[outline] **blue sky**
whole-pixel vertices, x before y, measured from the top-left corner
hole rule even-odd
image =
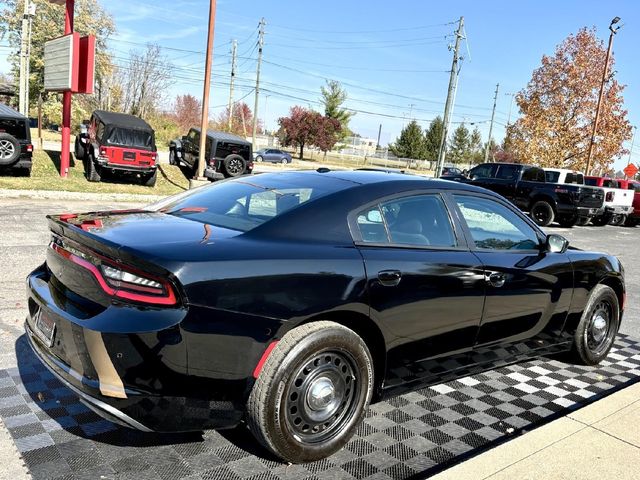
[[[467,44],[463,44],[463,61],[453,121],[475,123],[486,140],[496,84],[500,84],[493,138],[501,141],[511,108],[511,120],[517,117],[517,108],[510,95],[524,88],[544,54],[553,54],[556,45],[583,26],[596,27],[600,38],[607,41],[609,21],[619,15],[624,25],[615,39],[616,76],[627,87],[624,96],[632,125],[640,125],[640,76],[636,49],[640,42],[640,3],[633,0],[501,1],[466,1],[446,2],[369,0],[365,2],[326,0],[322,2],[293,1],[219,0],[217,8],[211,114],[220,113],[228,98],[231,39],[238,39],[239,62],[235,99],[243,97],[252,109],[255,97],[251,91],[255,80],[257,24],[262,16],[266,21],[259,117],[265,120],[268,128],[275,128],[278,117],[286,115],[290,106],[300,104],[318,108],[319,89],[326,77],[341,81],[349,94],[348,107],[362,111],[353,117],[350,128],[364,136],[375,137],[382,123],[382,144],[393,141],[409,118],[415,118],[424,126],[444,109],[451,59],[448,45],[453,43],[454,22],[464,15]],[[174,82],[165,102],[168,110],[176,94],[189,93],[201,98],[208,11],[208,2],[191,0],[112,0],[103,2],[115,18],[118,31],[110,44],[118,60],[124,61],[130,49],[143,49],[146,42],[154,42],[165,48],[164,53],[176,67]],[[633,161],[640,162],[640,134],[634,150]],[[615,163],[617,167],[626,165],[626,157]]]

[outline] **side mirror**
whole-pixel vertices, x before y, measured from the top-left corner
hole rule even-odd
[[[551,234],[546,237],[545,247],[545,251],[552,253],[565,253],[569,245],[569,241],[565,238],[560,235],[555,234]]]

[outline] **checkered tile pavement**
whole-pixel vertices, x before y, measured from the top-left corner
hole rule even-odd
[[[304,465],[286,465],[279,462],[257,445],[246,429],[201,434],[147,434],[119,427],[99,417],[87,409],[40,364],[24,341],[17,344],[18,368],[0,371],[0,414],[34,478],[39,479],[225,479],[275,480],[280,479],[392,479],[423,478],[480,451],[599,398],[640,378],[640,343],[621,335],[606,361],[596,368],[578,366],[547,359],[527,362],[471,376],[404,395],[371,406],[357,434],[346,447],[328,459]]]

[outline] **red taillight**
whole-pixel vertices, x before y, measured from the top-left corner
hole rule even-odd
[[[100,154],[101,156],[105,156],[107,155],[107,151],[106,148],[102,147],[100,149]]]
[[[27,146],[26,144],[26,151],[29,152],[33,152],[33,146],[32,144],[28,144]]]
[[[155,161],[157,160],[157,153],[153,153],[151,156],[152,160]]]
[[[610,191],[606,193],[605,201],[610,202],[614,201],[615,196],[615,192],[611,191]]]
[[[149,276],[130,267],[126,267],[111,261],[100,255],[88,251],[81,251],[75,248],[60,245],[53,240],[49,246],[58,254],[77,265],[82,267],[91,272],[103,290],[111,296],[141,303],[170,306],[176,304],[176,296],[172,287],[167,281]]]

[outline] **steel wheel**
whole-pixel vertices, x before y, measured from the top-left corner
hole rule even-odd
[[[596,365],[604,359],[613,345],[619,327],[620,317],[620,310],[618,298],[614,290],[608,285],[598,284],[592,291],[575,332],[573,349],[574,355],[580,362],[589,365]]]
[[[357,396],[360,385],[356,378],[353,359],[347,352],[327,351],[313,356],[298,370],[287,388],[287,410],[286,415],[287,427],[305,443],[316,443],[324,441],[329,438],[345,424],[349,422],[354,413],[354,400]]]
[[[0,142],[0,160],[5,160],[10,158],[14,156],[15,152],[15,147],[13,143],[8,140],[2,139]]]
[[[584,332],[584,339],[586,344],[591,352],[597,355],[601,354],[604,349],[610,340],[612,335],[611,326],[612,309],[608,302],[602,300],[596,307],[592,315],[589,323]]]

